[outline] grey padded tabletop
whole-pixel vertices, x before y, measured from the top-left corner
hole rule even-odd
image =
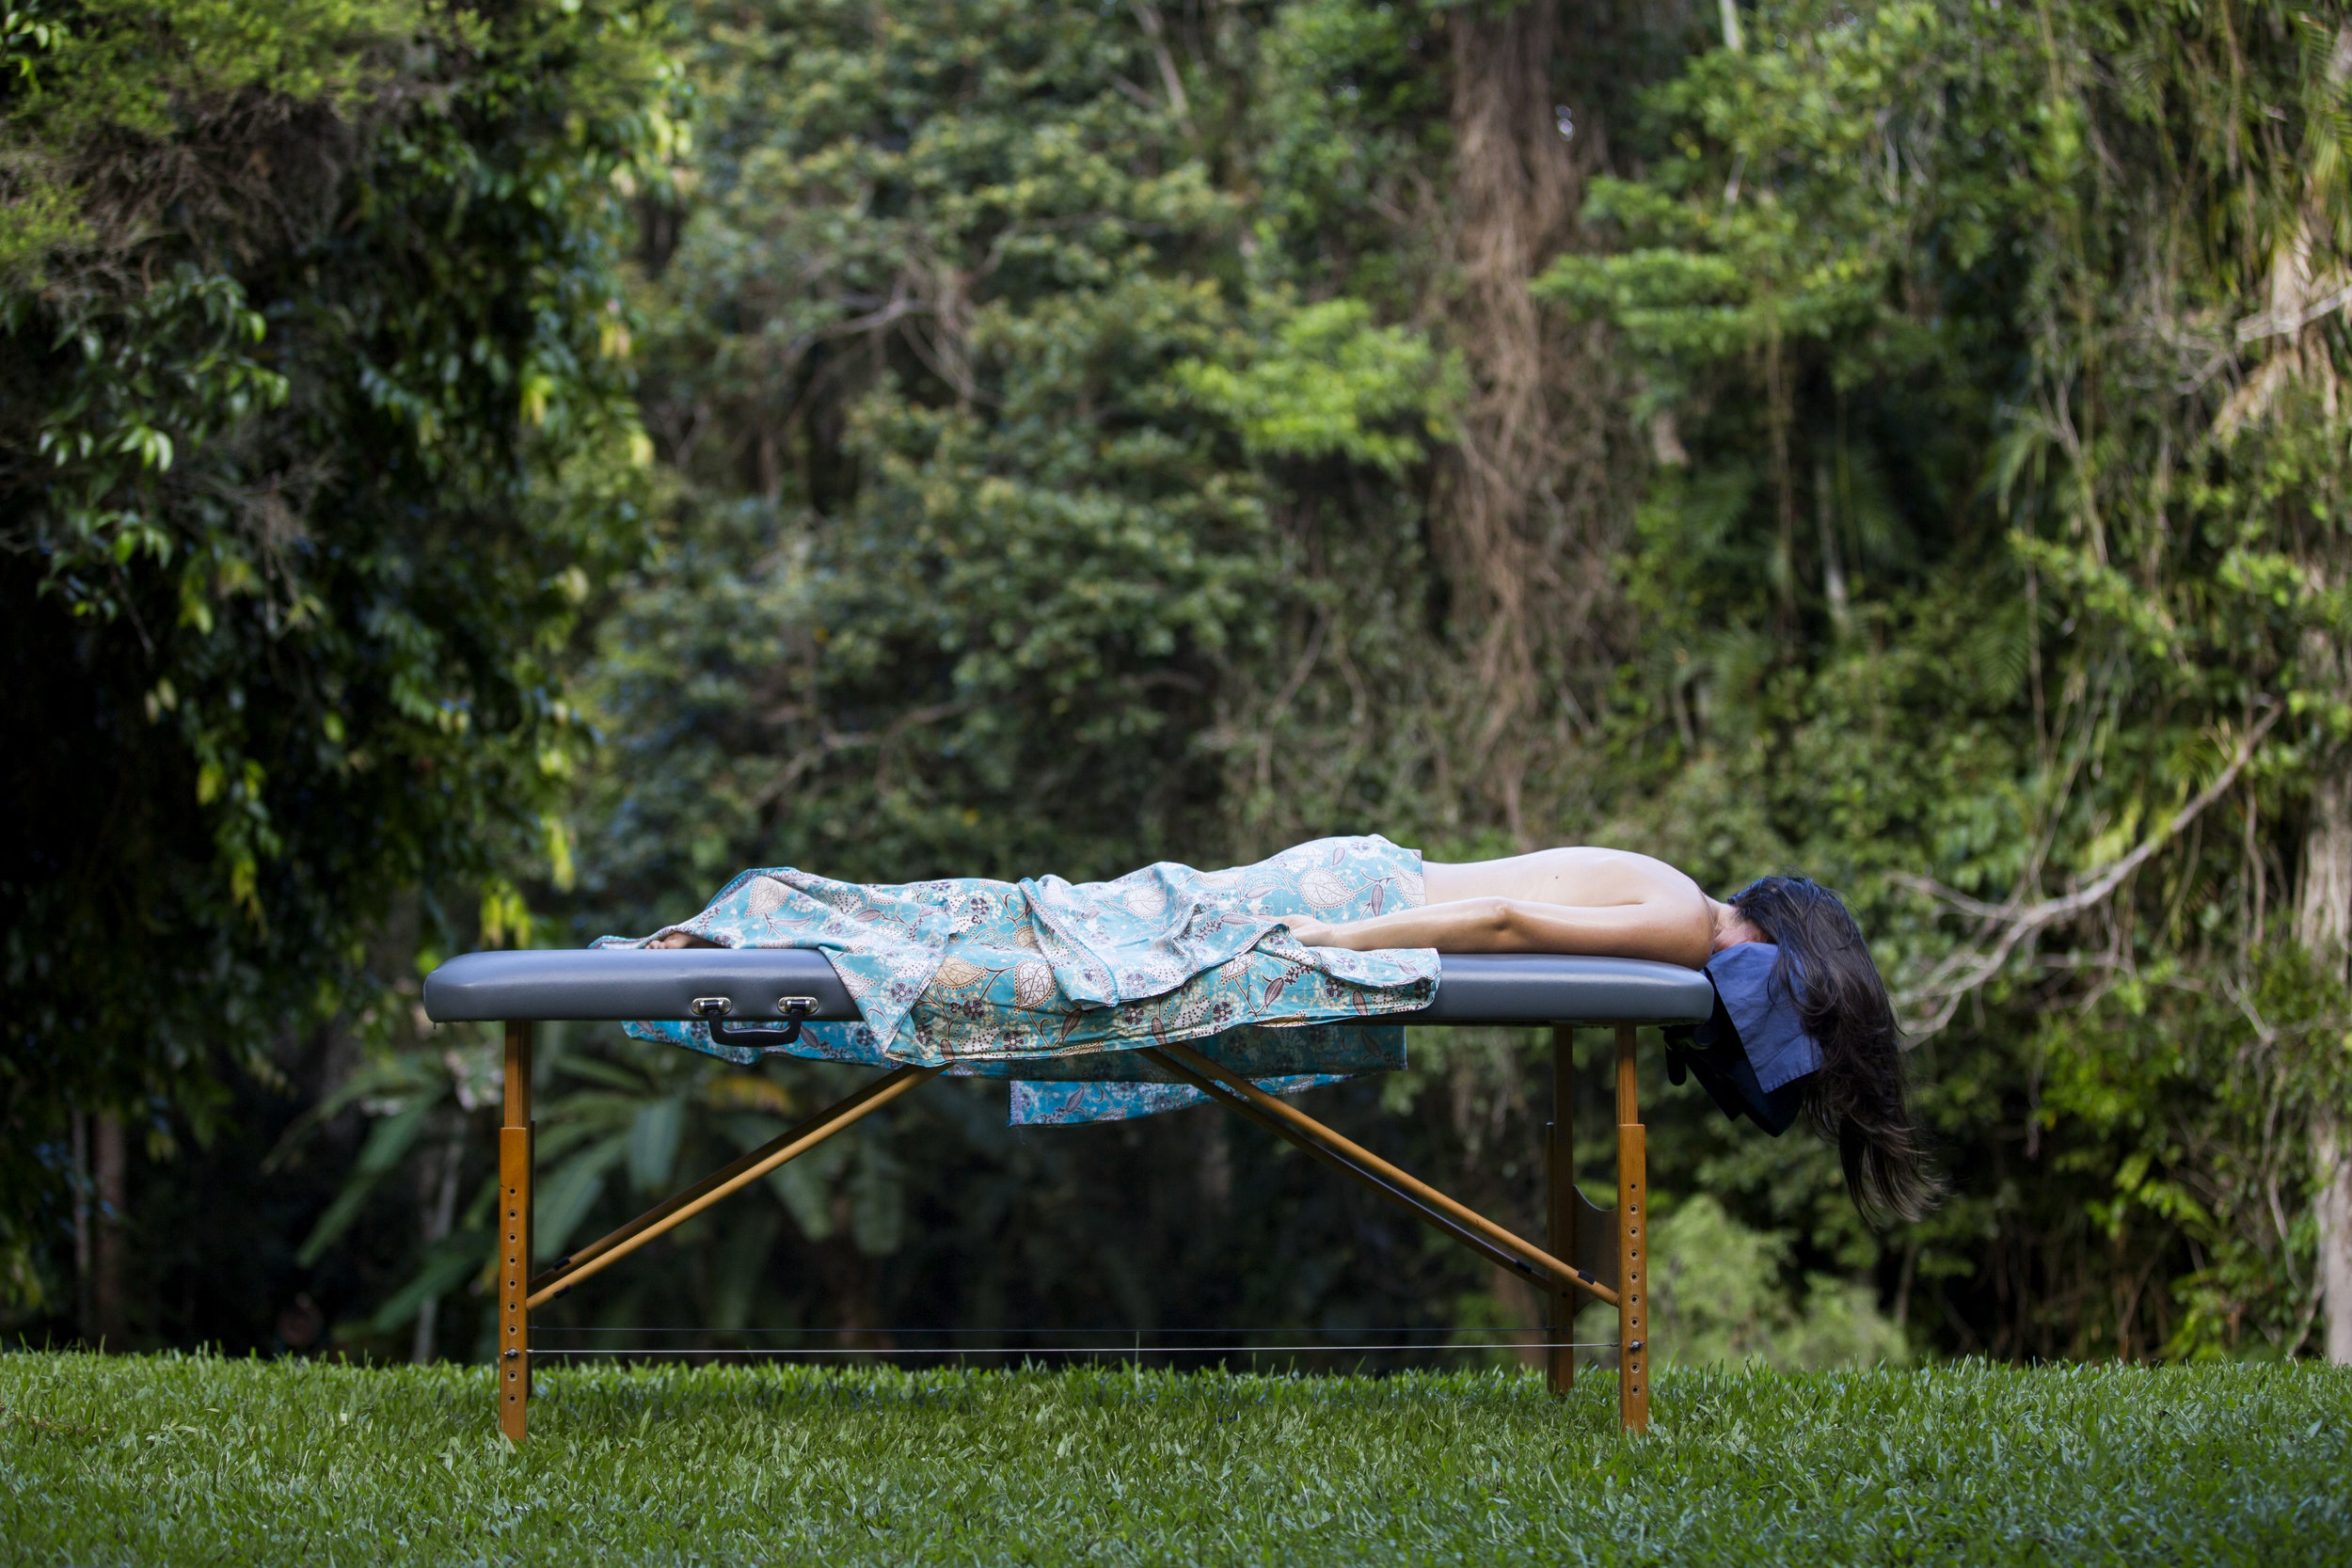
[[[816,997],[815,1020],[851,1021],[862,1016],[827,958],[814,949],[588,949],[483,952],[450,959],[426,977],[423,1001],[435,1022],[691,1020],[692,1000],[723,995],[735,1002],[730,1019],[739,1024],[779,1016],[779,997]],[[1677,1022],[1705,1021],[1714,1006],[1713,986],[1702,972],[1656,961],[1556,955],[1445,955],[1437,996],[1426,1008],[1365,1021],[1411,1023]]]

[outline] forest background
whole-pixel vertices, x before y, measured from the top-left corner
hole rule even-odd
[[[2352,1356],[2350,668],[2344,657],[2352,33],[2344,7],[2251,0],[1976,0],[1767,5],[653,0],[7,0],[0,28],[0,568],[7,589],[0,1314],[25,1337],[411,1357],[486,1357],[495,1042],[421,1019],[418,976],[455,951],[644,931],[692,911],[738,867],[789,863],[854,880],[1237,863],[1316,834],[1375,831],[1445,859],[1582,840],[1646,848],[1725,894],[1753,874],[1801,868],[1847,893],[1898,995],[1951,1196],[1925,1222],[1877,1232],[1854,1216],[1821,1146],[1735,1133],[1691,1086],[1649,1084],[1663,1346],[1685,1357]],[[674,1238],[549,1323],[693,1325],[710,1346],[779,1327],[879,1347],[911,1331],[1533,1326],[1533,1298],[1204,1109],[1095,1129],[1008,1131],[999,1087],[948,1081]],[[576,1025],[541,1053],[542,1253],[552,1256],[839,1087],[819,1066],[748,1071]],[[1540,1038],[1502,1031],[1414,1035],[1408,1071],[1320,1093],[1342,1128],[1525,1225],[1539,1217]],[[1588,1096],[1589,1188],[1606,1194],[1608,1136]]]

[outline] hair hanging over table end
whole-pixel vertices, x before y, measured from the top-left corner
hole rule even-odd
[[[1908,1106],[1901,1038],[1883,978],[1851,913],[1837,895],[1803,877],[1772,876],[1758,879],[1728,901],[1781,950],[1771,985],[1795,999],[1803,1025],[1820,1049],[1821,1066],[1809,1081],[1804,1108],[1814,1130],[1837,1148],[1850,1195],[1862,1213],[1875,1223],[1888,1218],[1919,1219],[1934,1206],[1945,1188],[1931,1168],[1925,1136]]]

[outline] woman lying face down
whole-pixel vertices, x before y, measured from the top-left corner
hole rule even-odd
[[[1899,1035],[1885,987],[1854,920],[1836,895],[1803,878],[1763,878],[1724,902],[1708,896],[1690,877],[1655,858],[1615,849],[1573,846],[1495,861],[1457,864],[1422,863],[1426,904],[1336,927],[1300,919],[1288,922],[1302,943],[1358,949],[1424,946],[1454,953],[1554,953],[1648,958],[1708,970],[1722,998],[1710,1024],[1675,1044],[1677,1083],[1686,1060],[1721,1104],[1776,1133],[1799,1115],[1838,1148],[1850,1193],[1866,1212],[1916,1218],[1931,1205],[1939,1186],[1928,1169],[1924,1140],[1908,1110]],[[1775,1042],[1802,1054],[1810,1069],[1781,1083],[1758,1082],[1756,1056]],[[1735,950],[1751,942],[1778,949],[1770,959]]]
[[[1547,953],[1652,959],[1708,971],[1721,998],[1710,1024],[1669,1035],[1677,1083],[1687,1064],[1730,1115],[1747,1114],[1774,1134],[1799,1116],[1838,1148],[1849,1190],[1866,1212],[1915,1218],[1933,1203],[1938,1188],[1907,1105],[1899,1037],[1886,990],[1853,919],[1836,895],[1804,878],[1765,877],[1724,901],[1711,898],[1688,876],[1652,856],[1594,847],[1564,847],[1500,860],[1461,863],[1422,862],[1423,903],[1335,926],[1304,914],[1280,917],[1302,945],[1357,950],[1433,948],[1442,953]],[[671,948],[710,944],[677,930],[652,943]]]

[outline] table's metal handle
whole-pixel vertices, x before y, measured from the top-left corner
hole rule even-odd
[[[776,1010],[788,1023],[781,1033],[755,1027],[735,1027],[723,1021],[733,1009],[732,998],[699,998],[690,1005],[691,1010],[705,1020],[713,1043],[773,1050],[787,1047],[799,1040],[803,1024],[820,1005],[814,996],[785,996],[777,998]]]

